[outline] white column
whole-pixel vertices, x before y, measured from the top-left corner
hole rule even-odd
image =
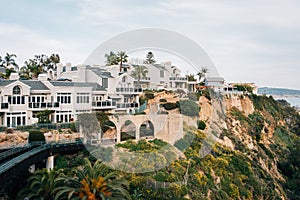
[[[31,165],[28,169],[28,170],[32,175],[35,171],[35,164]]]
[[[49,156],[47,159],[46,165],[46,169],[49,171],[51,171],[54,167],[54,156]]]

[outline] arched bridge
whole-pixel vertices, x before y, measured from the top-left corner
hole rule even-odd
[[[3,185],[9,180],[13,179],[24,174],[28,171],[29,167],[45,159],[54,154],[63,153],[74,152],[79,151],[84,149],[84,145],[79,141],[75,142],[57,143],[49,144],[45,144],[32,148],[25,152],[21,154],[16,156],[0,165],[0,184]]]

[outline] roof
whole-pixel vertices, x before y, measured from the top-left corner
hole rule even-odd
[[[207,77],[204,79],[208,82],[224,82],[225,80],[221,77]]]
[[[95,67],[87,66],[87,70],[88,69],[92,71],[97,75],[102,78],[115,78],[111,75],[112,74],[104,69],[98,68],[100,67]]]
[[[0,80],[0,86],[6,86],[14,82],[19,81],[23,83],[24,84],[28,85],[31,89],[32,90],[49,90],[49,88],[44,84],[40,81],[34,80]]]
[[[50,81],[50,82],[53,86],[62,87],[92,87],[92,91],[106,91],[106,89],[100,85],[96,83],[92,83],[78,82],[72,82],[56,81]]]
[[[21,82],[31,87],[31,90],[49,90],[49,89],[45,84],[40,81],[32,80],[22,80],[19,82]]]

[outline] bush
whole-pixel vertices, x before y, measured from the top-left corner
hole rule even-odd
[[[11,134],[15,131],[11,128],[8,128],[5,130],[6,134]]]
[[[78,132],[77,129],[76,123],[74,121],[72,124],[71,122],[70,128],[72,132]]]
[[[181,100],[177,103],[179,104],[180,112],[181,114],[189,116],[199,116],[200,109],[198,105],[198,104],[193,101],[189,100]]]
[[[206,127],[206,123],[204,121],[200,120],[198,122],[198,129],[201,130],[205,130]]]
[[[167,110],[172,110],[178,108],[178,104],[174,103],[168,103],[161,105]]]
[[[148,101],[150,99],[154,99],[155,96],[153,92],[147,92],[145,93],[145,97]]]
[[[165,99],[160,99],[159,101],[163,103],[166,103],[168,101]]]
[[[194,101],[198,101],[200,97],[200,94],[198,93],[189,93],[188,96],[189,100]]]
[[[45,142],[45,137],[43,133],[41,131],[37,130],[30,130],[29,133],[28,141],[29,143],[34,142]]]

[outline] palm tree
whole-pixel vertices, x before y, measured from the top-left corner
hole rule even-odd
[[[116,199],[131,199],[131,198],[127,190],[128,190],[129,186],[127,181],[119,176],[119,173],[113,172],[107,167],[98,161],[97,160],[93,166],[88,159],[85,159],[85,165],[82,171],[78,169],[73,170],[74,176],[72,177],[65,177],[65,186],[59,187],[55,196],[55,200],[66,196],[70,199],[82,199],[93,200]]]
[[[57,171],[55,170],[48,171],[45,169],[42,170],[36,171],[34,175],[33,175],[27,180],[28,184],[28,186],[22,190],[20,191],[18,200],[19,199],[23,199],[26,197],[29,199],[33,199],[50,200],[54,199],[57,189],[57,188],[63,184],[64,178],[62,175],[62,171],[60,170]]]
[[[138,87],[140,87],[140,82],[142,77],[145,78],[148,72],[148,71],[145,66],[144,66],[136,65],[138,66],[134,66],[134,70],[131,75],[133,77],[136,79],[137,79]]]
[[[18,57],[14,54],[12,54],[6,53],[6,55],[3,60],[1,57],[1,61],[0,65],[7,68],[11,65],[13,65],[14,66],[14,70],[18,70],[19,69],[17,63],[16,65],[15,58]]]
[[[205,76],[208,72],[209,71],[207,67],[202,67],[201,71],[200,72],[199,71],[197,75],[199,78],[199,82],[201,82],[202,78],[205,77]]]
[[[186,77],[188,80],[189,81],[196,81],[195,75],[191,74],[190,75],[186,75]]]
[[[122,52],[118,52],[117,57],[117,61],[120,65],[120,72],[122,72],[123,63],[128,62],[127,57],[128,59],[128,54],[127,56],[126,52],[120,51]]]

